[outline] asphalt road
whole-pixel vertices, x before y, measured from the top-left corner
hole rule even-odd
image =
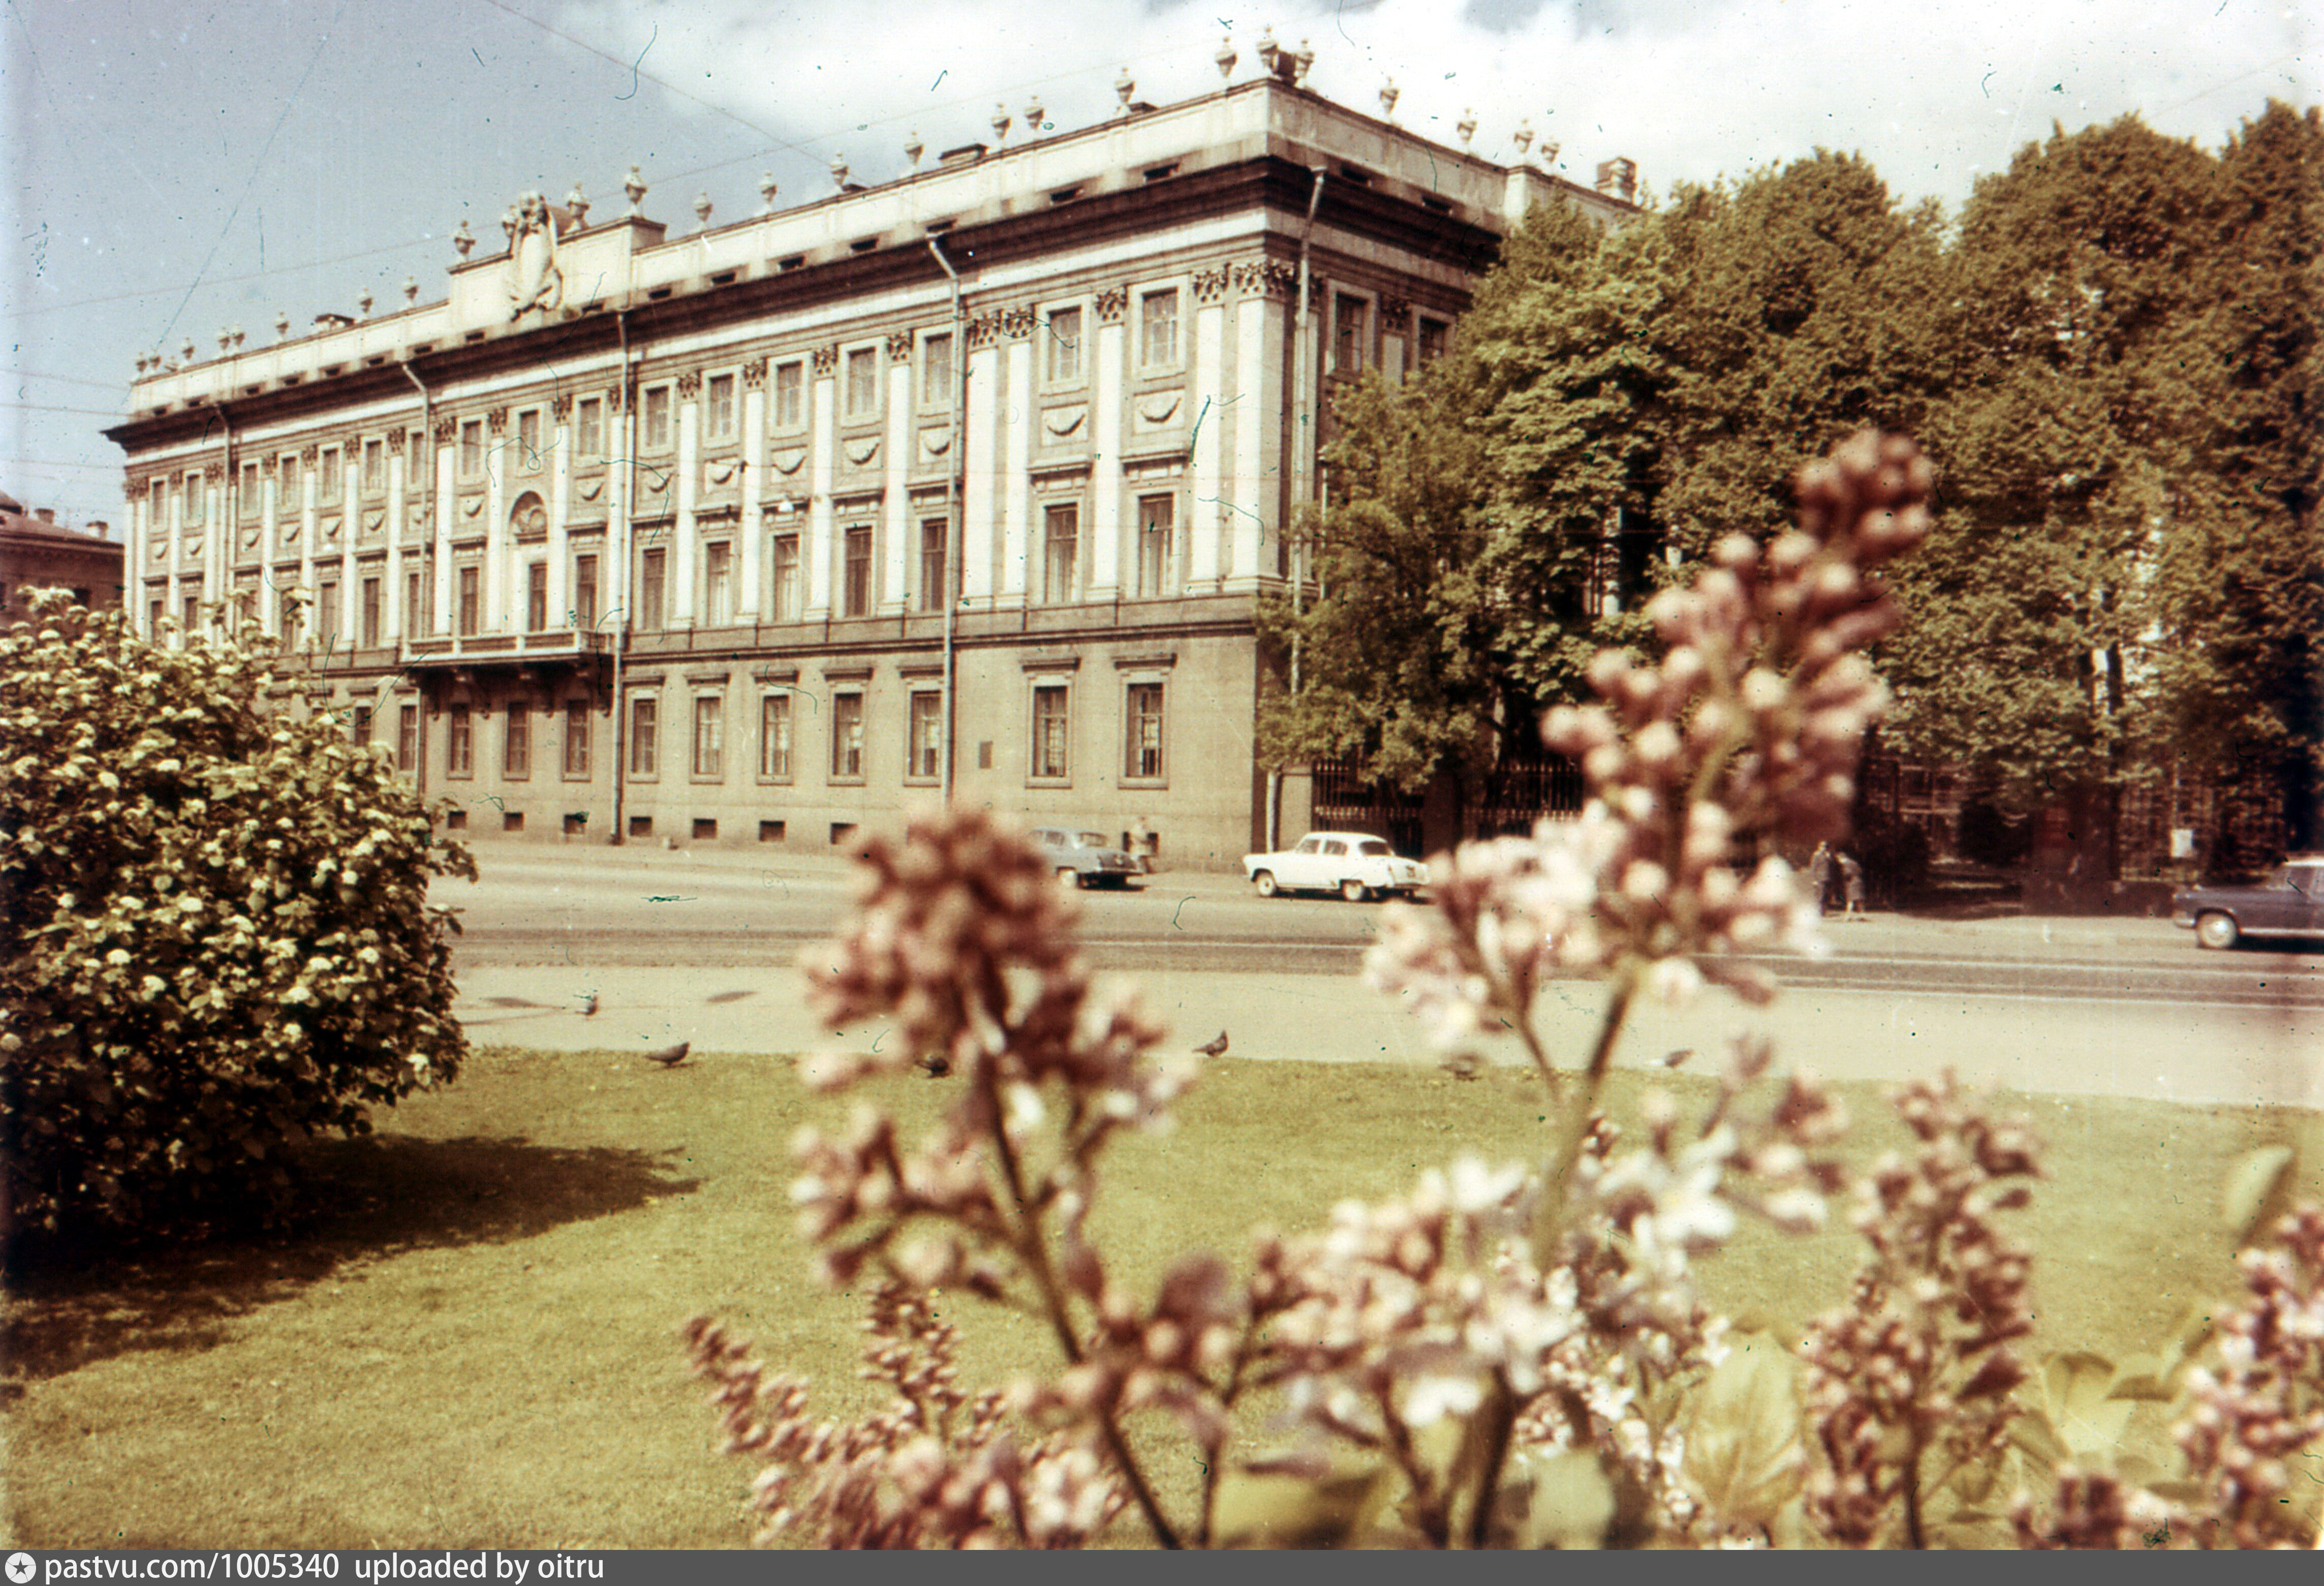
[[[644,968],[786,967],[836,930],[852,898],[846,867],[828,859],[760,861],[746,853],[698,856],[650,849],[615,852],[577,846],[484,853],[480,884],[452,883],[438,897],[462,910],[461,966],[580,965]],[[2218,954],[2196,949],[2190,933],[2156,919],[1932,919],[1882,915],[1829,926],[1832,956],[1818,961],[1786,954],[1755,958],[1790,987],[2012,1000],[2135,1003],[2248,1010],[2324,1009],[2324,953],[2261,947]],[[1096,967],[1120,970],[1348,975],[1357,973],[1380,918],[1379,907],[1314,898],[1258,899],[1232,876],[1160,873],[1127,890],[1083,893],[1084,940]]]

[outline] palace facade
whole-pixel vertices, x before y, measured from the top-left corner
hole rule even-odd
[[[431,795],[452,795],[468,834],[825,846],[938,796],[1136,842],[1165,866],[1230,867],[1279,822],[1286,842],[1313,816],[1305,777],[1279,788],[1254,759],[1254,717],[1271,679],[1253,625],[1258,595],[1295,574],[1284,530],[1317,491],[1316,449],[1334,389],[1375,367],[1392,379],[1439,355],[1499,239],[1530,207],[1563,197],[1609,225],[1635,211],[1629,163],[1609,161],[1593,191],[1527,160],[1503,167],[1320,98],[1285,73],[1158,110],[1130,100],[1105,124],[1008,146],[969,145],[870,187],[835,161],[831,196],[756,216],[676,235],[641,212],[646,186],[632,168],[624,215],[529,195],[509,212],[505,251],[474,254],[464,226],[444,301],[318,318],[311,333],[249,349],[230,331],[214,356],[149,363],[113,436],[129,456],[128,604],[141,628],[197,637],[223,613],[240,612],[281,639],[309,700],[386,752]]]

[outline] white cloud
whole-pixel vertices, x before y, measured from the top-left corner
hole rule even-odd
[[[1977,175],[2000,168],[2024,142],[2137,110],[2158,130],[2214,145],[2273,94],[2303,106],[2323,99],[2310,24],[2296,10],[2245,0],[1932,0],[1907,13],[1847,0],[1656,0],[1618,7],[1601,0],[1556,0],[1503,29],[1450,16],[1441,0],[1385,0],[1368,8],[1255,13],[1238,6],[1111,0],[1040,7],[1015,0],[890,0],[770,9],[752,0],[586,0],[567,9],[559,24],[663,78],[799,141],[818,159],[844,151],[860,179],[879,180],[900,168],[906,131],[919,131],[928,149],[991,137],[994,100],[1002,100],[1021,138],[1026,104],[1037,96],[1056,127],[1083,126],[1111,112],[1115,74],[1126,63],[1143,98],[1163,104],[1216,88],[1221,24],[1231,24],[1239,82],[1252,76],[1262,26],[1290,48],[1307,39],[1316,53],[1311,87],[1370,114],[1385,78],[1397,82],[1397,121],[1450,143],[1465,109],[1476,111],[1478,152],[1505,158],[1520,118],[1561,144],[1563,173],[1588,182],[1600,159],[1629,155],[1659,190],[1801,156],[1817,145],[1863,152],[1900,195],[1961,201]]]

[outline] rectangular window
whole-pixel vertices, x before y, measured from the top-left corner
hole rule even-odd
[[[1149,368],[1176,364],[1178,360],[1178,293],[1176,288],[1145,293],[1140,300],[1140,366]]]
[[[761,752],[760,774],[762,778],[788,779],[793,775],[793,720],[791,697],[787,695],[762,696],[761,716]]]
[[[633,697],[631,703],[631,732],[630,774],[634,778],[658,776],[658,753],[659,741],[658,700],[653,696]]]
[[[462,637],[477,634],[480,616],[480,567],[470,564],[457,569],[457,632]]]
[[[693,775],[698,779],[723,779],[723,696],[714,695],[696,697],[693,707]]]
[[[637,621],[641,628],[651,631],[661,629],[666,619],[667,548],[653,548],[642,551],[641,558]]]
[[[244,518],[254,518],[260,515],[263,500],[258,463],[245,461],[240,467],[238,495],[238,516]]]
[[[1068,383],[1081,380],[1083,370],[1083,316],[1080,308],[1052,309],[1048,317],[1048,333],[1045,343],[1047,379],[1054,383]]]
[[[948,521],[945,518],[923,520],[920,526],[919,610],[930,613],[942,611],[950,595],[946,575]]]
[[[849,420],[864,420],[877,416],[877,348],[857,348],[846,354],[845,400],[844,413]]]
[[[1448,348],[1450,327],[1446,322],[1423,316],[1418,319],[1418,362],[1424,367],[1443,355]]]
[[[514,702],[506,706],[503,769],[508,778],[524,778],[530,775],[530,708],[527,703]]]
[[[586,702],[575,701],[566,705],[564,769],[566,777],[580,779],[590,775],[589,710]]]
[[[403,632],[408,637],[419,637],[426,632],[425,613],[425,582],[421,572],[414,570],[407,573],[406,579]]]
[[[910,695],[907,753],[907,774],[908,778],[933,780],[939,776],[943,735],[940,692],[918,691]]]
[[[295,453],[285,453],[279,460],[280,497],[286,515],[294,514],[303,509],[303,497],[300,487],[300,456]],[[159,513],[159,503],[157,496],[157,523]]]
[[[1157,682],[1129,684],[1127,690],[1125,718],[1126,734],[1124,778],[1135,779],[1160,779],[1164,774],[1163,744],[1164,684]]]
[[[778,365],[774,374],[775,395],[773,422],[778,429],[795,429],[804,426],[803,392],[804,388],[804,364],[797,360]]]
[[[519,467],[529,471],[541,467],[542,415],[540,409],[527,409],[517,414]]]
[[[1141,497],[1139,503],[1138,535],[1138,594],[1152,598],[1170,592],[1174,581],[1173,541],[1175,523],[1175,498],[1168,495]]]
[[[372,743],[374,728],[374,707],[368,705],[357,705],[354,708],[352,715],[351,741],[357,747],[366,747]]]
[[[1333,353],[1333,372],[1345,377],[1361,373],[1369,346],[1368,322],[1368,304],[1363,298],[1342,294],[1336,296]]]
[[[363,443],[361,466],[361,487],[365,493],[377,493],[385,488],[385,450],[383,438],[371,438]]]
[[[280,591],[278,597],[277,632],[286,645],[294,644],[298,605],[296,590],[286,588]],[[154,602],[152,613],[154,628],[158,631],[161,612],[161,603]]]
[[[573,623],[576,629],[586,632],[595,628],[599,619],[599,558],[595,554],[577,555],[574,561]]]
[[[770,560],[772,578],[771,614],[775,621],[798,620],[803,609],[802,570],[799,557],[799,537],[795,533],[775,535],[771,538]]]
[[[1033,725],[1030,773],[1034,779],[1062,779],[1069,775],[1069,685],[1037,686],[1033,692]]]
[[[362,580],[360,623],[361,642],[364,648],[375,648],[380,641],[382,609],[382,580],[374,576]]]
[[[200,524],[204,520],[204,510],[206,500],[206,488],[202,475],[195,473],[187,475],[184,481],[184,503],[183,521],[189,525]]]
[[[831,772],[835,779],[861,779],[862,775],[863,724],[864,698],[861,693],[835,694],[832,703],[832,753]]]
[[[447,740],[447,776],[466,778],[473,776],[473,721],[471,706],[466,705],[454,705],[449,709]]]
[[[200,625],[200,603],[198,595],[188,595],[183,599],[181,622],[186,636],[189,639],[198,634]]]
[[[855,526],[846,530],[843,615],[853,617],[869,613],[872,556],[872,530],[868,526]]]
[[[341,500],[344,478],[340,450],[337,447],[326,447],[320,453],[318,467],[318,475],[317,484],[318,501],[327,503],[337,503]]]
[[[399,770],[408,773],[413,772],[417,767],[419,748],[419,709],[416,704],[406,704],[399,707],[397,750],[397,764]]]
[[[734,613],[734,597],[732,549],[729,544],[720,543],[706,547],[705,580],[705,615],[707,624],[717,626],[732,623]]]
[[[604,456],[604,402],[602,398],[591,397],[579,400],[576,405],[575,449],[578,461],[593,464]]]
[[[1078,531],[1078,505],[1071,503],[1048,505],[1046,511],[1043,557],[1043,601],[1047,604],[1065,604],[1074,599]]]
[[[548,569],[545,562],[534,561],[527,565],[527,631],[536,632],[546,630],[549,626]]]
[[[706,383],[707,431],[712,439],[732,438],[735,429],[735,377],[730,373],[712,375]]]
[[[151,529],[157,534],[165,530],[167,526],[167,481],[157,478],[151,481],[149,487],[149,515]]]
[[[315,620],[316,629],[324,648],[332,648],[340,635],[343,617],[338,585],[335,580],[326,580],[318,586]]]
[[[920,402],[925,407],[946,407],[954,399],[954,375],[953,346],[951,336],[947,334],[927,336],[922,342],[921,382]]]
[[[470,480],[481,477],[484,466],[484,425],[480,419],[461,421],[458,428],[458,470],[461,478]]]
[[[672,391],[669,384],[648,388],[643,393],[642,410],[643,430],[642,446],[648,449],[666,449],[671,445]]]

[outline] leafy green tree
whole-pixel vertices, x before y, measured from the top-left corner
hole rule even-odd
[[[369,1109],[456,1077],[466,1047],[452,1009],[448,912],[426,901],[431,879],[475,875],[465,848],[435,842],[429,809],[376,750],[349,746],[328,717],[295,718],[272,671],[273,644],[247,623],[237,640],[170,649],[129,633],[118,613],[93,614],[50,593],[37,597],[34,620],[0,637],[0,1125],[5,1125],[7,1232],[47,1237],[182,1224],[246,1196],[279,1211],[293,1193],[289,1148],[320,1131],[366,1132]]]

